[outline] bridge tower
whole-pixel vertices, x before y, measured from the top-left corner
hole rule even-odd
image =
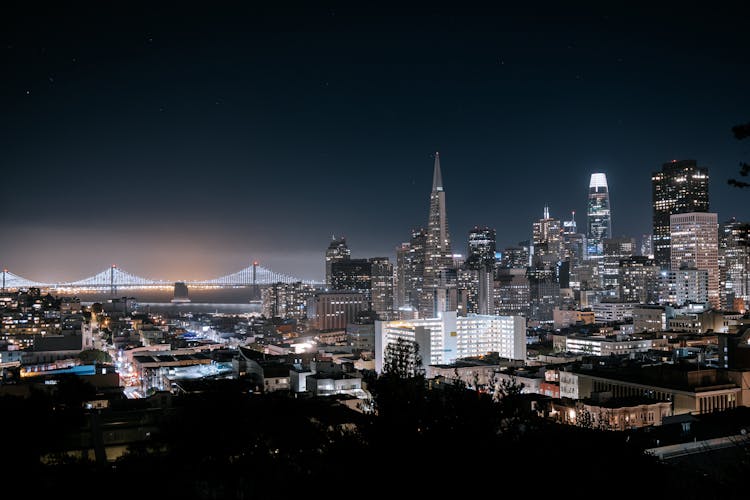
[[[258,260],[252,262],[252,281],[250,289],[250,301],[257,301],[261,299],[260,289],[257,283],[257,274]]]
[[[115,271],[117,266],[113,264],[111,267],[110,272],[110,289],[112,298],[116,298],[117,290],[117,288],[115,282]]]
[[[8,269],[4,269],[3,271],[2,280],[2,292],[5,292],[6,288],[6,275],[8,271]]]

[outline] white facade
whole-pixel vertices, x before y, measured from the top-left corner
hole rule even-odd
[[[621,322],[628,318],[632,318],[634,308],[637,304],[626,302],[600,302],[592,305],[591,308],[595,315],[595,321],[604,323],[609,322]]]
[[[671,261],[671,271],[677,271],[684,267],[708,271],[708,300],[712,307],[717,309],[720,307],[719,298],[718,232],[718,219],[716,213],[693,212],[691,213],[670,215]]]
[[[574,373],[564,371],[560,371],[559,375],[560,391],[560,397],[563,398],[580,399],[581,395],[579,376]]]
[[[658,349],[664,347],[667,343],[665,339],[646,339],[616,340],[598,337],[584,337],[570,336],[566,338],[566,351],[576,354],[589,354],[599,356],[608,356],[612,354],[623,354],[635,352],[643,352],[653,349]]]
[[[693,269],[682,269],[662,272],[660,280],[660,295],[659,302],[663,305],[674,305],[681,306],[689,304],[706,304],[709,300],[709,278],[707,270]]]
[[[424,365],[452,364],[456,359],[484,355],[490,352],[497,352],[502,357],[510,359],[525,360],[526,354],[526,335],[525,318],[520,316],[470,315],[458,318],[455,311],[441,312],[437,318],[402,321],[376,321],[375,344],[376,370],[379,374],[382,370],[386,346],[400,337],[408,340],[417,342]]]

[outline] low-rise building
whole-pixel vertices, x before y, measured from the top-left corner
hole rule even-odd
[[[635,396],[643,396],[653,400],[671,402],[672,414],[695,413],[706,413],[734,408],[743,405],[750,405],[750,401],[742,401],[742,389],[727,371],[719,371],[715,369],[688,368],[673,365],[663,364],[615,369],[595,369],[591,366],[587,369],[573,368],[560,372],[560,396],[575,399],[586,399],[597,393],[609,392],[616,398]]]
[[[574,335],[555,335],[555,345],[559,347],[561,351],[570,352],[576,354],[587,354],[599,356],[605,356],[623,354],[628,354],[634,352],[645,352],[652,349],[666,349],[668,344],[667,339],[661,338],[635,338],[627,335],[609,336],[592,336]],[[560,342],[564,339],[565,344],[563,349]]]
[[[595,316],[596,322],[607,323],[618,322],[622,322],[633,317],[633,310],[637,304],[630,302],[619,302],[603,300],[603,301],[596,303],[591,306]]]
[[[578,324],[592,324],[596,321],[594,311],[590,310],[579,310],[555,308],[553,311],[553,321],[555,329],[567,328],[567,327]]]
[[[429,379],[441,377],[447,380],[458,380],[470,387],[474,388],[489,385],[494,381],[494,374],[502,369],[513,367],[519,367],[523,366],[523,361],[515,360],[509,360],[491,359],[487,361],[480,359],[461,359],[451,364],[433,365],[427,365],[425,372],[425,376]]]
[[[671,403],[667,401],[656,401],[644,397],[630,396],[632,397],[610,398],[602,400],[590,398],[581,401],[565,400],[553,402],[553,415],[564,423],[604,430],[620,430],[633,429],[651,426],[660,426],[664,418],[672,414]]]
[[[328,396],[341,394],[354,393],[362,390],[362,380],[360,376],[354,374],[344,373],[326,373],[320,372],[306,376],[306,390],[317,396]]]
[[[657,332],[666,330],[667,326],[667,314],[665,306],[639,304],[633,309],[632,313],[634,332],[638,333],[649,332]]]

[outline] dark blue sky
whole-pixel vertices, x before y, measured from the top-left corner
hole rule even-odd
[[[696,159],[711,172],[711,208],[723,220],[733,215],[747,220],[750,193],[726,186],[750,148],[732,137],[731,126],[750,120],[748,7],[681,8],[571,7],[499,8],[495,10],[354,8],[325,5],[304,10],[266,10],[252,5],[238,9],[137,8],[128,3],[102,10],[6,10],[1,24],[0,143],[3,189],[0,199],[0,263],[18,274],[41,280],[80,278],[114,263],[137,274],[170,279],[211,277],[237,270],[254,258],[277,271],[318,279],[323,276],[323,254],[331,234],[345,235],[356,258],[388,254],[427,218],[433,151],[440,150],[454,250],[463,253],[468,230],[476,224],[496,227],[501,248],[527,238],[545,203],[561,219],[576,209],[579,227],[585,227],[585,204],[589,175],[599,170],[608,174],[615,235],[638,235],[651,230],[650,173],[671,159]]]

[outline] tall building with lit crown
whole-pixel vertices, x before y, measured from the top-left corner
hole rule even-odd
[[[543,218],[533,223],[532,230],[533,254],[533,259],[548,262],[555,262],[561,259],[563,238],[562,237],[563,231],[561,221],[550,216],[549,207],[545,205],[543,214]]]
[[[722,307],[728,310],[745,310],[750,303],[750,224],[732,219],[720,225],[719,236],[720,295]]]
[[[716,213],[706,213],[695,212],[670,215],[671,270],[675,271],[686,268],[691,269],[706,270],[708,274],[708,301],[713,308],[720,309],[719,288],[718,229],[718,219]]]
[[[653,241],[653,234],[644,234],[641,239],[640,254],[642,256],[653,258],[654,256],[652,241]]]
[[[467,298],[467,312],[482,314],[490,314],[494,311],[493,300],[493,290],[496,244],[495,230],[487,227],[475,227],[469,232],[468,245],[468,256],[464,265],[466,272],[459,271],[459,288],[461,288],[462,274],[464,279],[469,278],[468,288],[471,292]]]
[[[398,299],[397,308],[400,313],[409,319],[418,312],[423,290],[425,257],[426,231],[423,227],[412,231],[412,236],[409,243],[403,243],[396,251],[396,295]]]
[[[394,269],[394,306],[396,310],[407,305],[406,294],[407,275],[409,251],[411,246],[409,242],[404,242],[396,248],[395,252],[396,258]]]
[[[664,164],[661,171],[652,173],[653,225],[652,246],[655,260],[661,269],[669,269],[671,265],[670,248],[670,216],[674,214],[709,211],[709,176],[707,168],[698,167],[695,160],[674,160]]]
[[[332,263],[349,260],[351,256],[351,252],[346,243],[346,239],[342,237],[337,240],[334,236],[325,253],[326,275],[326,287],[329,288],[332,286],[331,275],[332,277]]]
[[[371,292],[372,310],[376,312],[379,318],[386,320],[394,319],[394,306],[393,267],[387,257],[375,257],[370,259],[371,267]]]
[[[562,242],[562,252],[561,259],[569,261],[571,270],[580,265],[587,258],[587,239],[585,234],[577,233],[577,224],[575,220],[575,211],[571,211],[571,220],[567,221],[563,221]]]
[[[447,310],[448,306],[448,270],[452,269],[453,258],[447,220],[445,193],[442,178],[439,153],[435,152],[435,156],[432,188],[430,196],[430,204],[425,246],[424,273],[423,290],[419,310],[420,317],[427,318],[432,318],[439,312]]]
[[[560,305],[560,264],[562,253],[562,225],[558,219],[550,217],[549,208],[545,205],[543,218],[533,224],[532,234],[533,248],[530,266],[527,270],[527,277],[529,282],[530,318],[539,321],[552,321],[554,308]],[[569,274],[565,279],[569,279]]]
[[[495,263],[496,241],[496,235],[495,230],[487,227],[475,227],[469,231],[468,242],[468,252],[466,261],[466,265],[471,269],[479,270],[480,269],[493,269]]]
[[[588,254],[591,256],[598,256],[603,254],[603,240],[613,236],[611,224],[610,202],[606,174],[602,173],[593,173],[590,179],[587,210],[588,220],[588,232],[587,236]]]
[[[382,372],[388,345],[396,342],[400,338],[417,344],[424,365],[449,364],[461,358],[480,356],[494,352],[505,358],[517,360],[526,360],[526,320],[519,316],[503,316],[470,314],[464,317],[457,316],[456,311],[438,312],[438,317],[403,321],[375,321],[375,368],[378,373]]]

